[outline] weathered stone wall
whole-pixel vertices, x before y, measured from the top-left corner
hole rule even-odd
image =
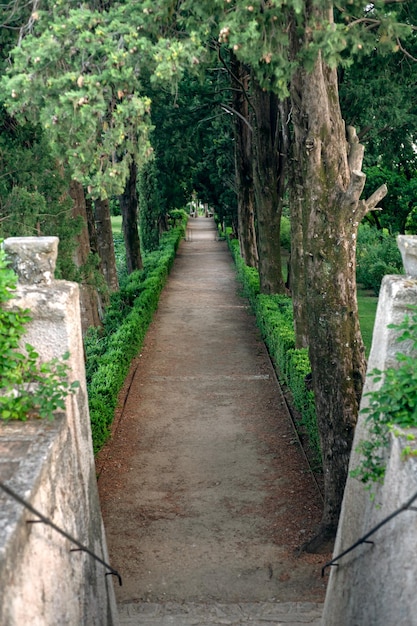
[[[370,538],[374,543],[361,545],[340,560],[338,566],[331,569],[323,617],[323,626],[407,626],[417,623],[417,531],[417,511],[408,510],[399,514]],[[334,552],[335,557],[367,533],[377,524],[401,506],[417,492],[417,459],[413,457],[401,458],[401,451],[408,442],[400,438],[392,437],[385,481],[376,491],[375,500],[371,500],[369,492],[358,479],[348,478]],[[368,367],[368,373],[375,368],[382,370],[398,365],[394,355],[399,352],[410,352],[412,346],[397,342],[398,331],[387,328],[390,323],[398,324],[402,322],[409,305],[417,305],[417,280],[410,276],[386,276],[382,282]],[[366,437],[366,426],[364,416],[360,415],[355,435],[350,466],[351,470],[359,465],[360,459],[356,449],[360,441]],[[376,388],[371,377],[367,379],[360,408],[365,408],[367,401],[366,393]]]
[[[23,423],[0,423],[0,479],[43,514],[108,563],[108,556],[97,490],[85,378],[78,285],[52,279],[57,238],[6,239],[4,246],[19,274],[19,282],[15,297],[7,306],[30,309],[33,320],[29,325],[25,340],[33,345],[44,359],[60,357],[69,350],[70,381],[77,380],[81,385],[75,394],[67,398],[66,411],[52,422],[30,421]],[[111,626],[118,623],[112,576],[106,576],[106,568],[83,551],[70,551],[77,547],[49,526],[42,523],[26,523],[37,518],[0,489],[0,624],[7,626],[50,626]]]

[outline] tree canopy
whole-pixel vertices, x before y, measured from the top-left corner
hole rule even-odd
[[[47,134],[53,154],[69,167],[73,177],[85,186],[94,197],[105,197],[123,192],[131,158],[135,159],[138,164],[143,163],[153,150],[148,136],[152,126],[150,115],[151,100],[143,89],[143,78],[173,84],[180,79],[184,65],[192,66],[198,44],[195,39],[170,39],[162,36],[163,25],[155,24],[150,11],[145,5],[141,11],[134,3],[112,3],[106,8],[71,2],[58,1],[46,3],[47,8],[34,10],[20,40],[10,53],[11,61],[2,80],[6,103],[10,113],[20,120],[40,123]]]

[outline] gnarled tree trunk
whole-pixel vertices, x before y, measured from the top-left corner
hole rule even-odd
[[[305,547],[312,552],[328,548],[327,542],[333,538],[336,532],[347,474],[349,458],[365,372],[365,356],[358,318],[355,269],[356,241],[358,226],[367,211],[372,210],[387,191],[383,187],[367,201],[360,200],[366,176],[361,172],[363,150],[353,129],[346,129],[340,112],[336,71],[326,66],[319,54],[312,71],[308,72],[300,67],[293,77],[291,87],[292,113],[294,128],[294,144],[292,210],[293,229],[299,236],[302,275],[297,278],[295,298],[305,302],[309,312],[302,321],[307,335],[323,461],[325,500],[321,526],[318,536]],[[295,53],[299,44],[299,31],[293,38]],[[322,10],[309,8],[311,12],[316,10],[318,19]]]

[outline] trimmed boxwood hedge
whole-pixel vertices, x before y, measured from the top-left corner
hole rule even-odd
[[[144,269],[133,272],[126,280],[118,292],[112,294],[110,303],[103,321],[103,327],[90,329],[85,339],[86,365],[86,373],[94,451],[97,453],[105,443],[109,435],[120,390],[125,380],[132,360],[140,350],[147,330],[158,304],[159,298],[173,264],[178,246],[185,233],[186,218],[183,222],[162,235],[160,249],[146,256],[144,260]]]
[[[227,237],[228,244],[236,267],[237,277],[242,286],[243,294],[249,301],[256,317],[256,321],[269,352],[277,374],[278,378],[286,384],[291,391],[294,405],[301,416],[301,424],[307,435],[317,469],[321,468],[321,455],[313,393],[306,384],[306,378],[311,373],[311,369],[307,349],[296,349],[291,297],[283,295],[266,295],[260,294],[258,270],[245,265],[240,253],[238,240]]]

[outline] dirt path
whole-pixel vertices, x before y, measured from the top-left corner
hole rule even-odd
[[[116,418],[114,436],[98,458],[99,488],[111,562],[123,576],[123,587],[115,589],[119,602],[210,602],[323,601],[324,585],[319,572],[328,555],[295,557],[294,550],[312,534],[320,518],[320,500],[293,435],[291,425],[265,349],[245,301],[239,295],[232,262],[225,243],[215,241],[214,223],[209,219],[191,220],[187,241],[183,242],[142,352],[133,363]]]

